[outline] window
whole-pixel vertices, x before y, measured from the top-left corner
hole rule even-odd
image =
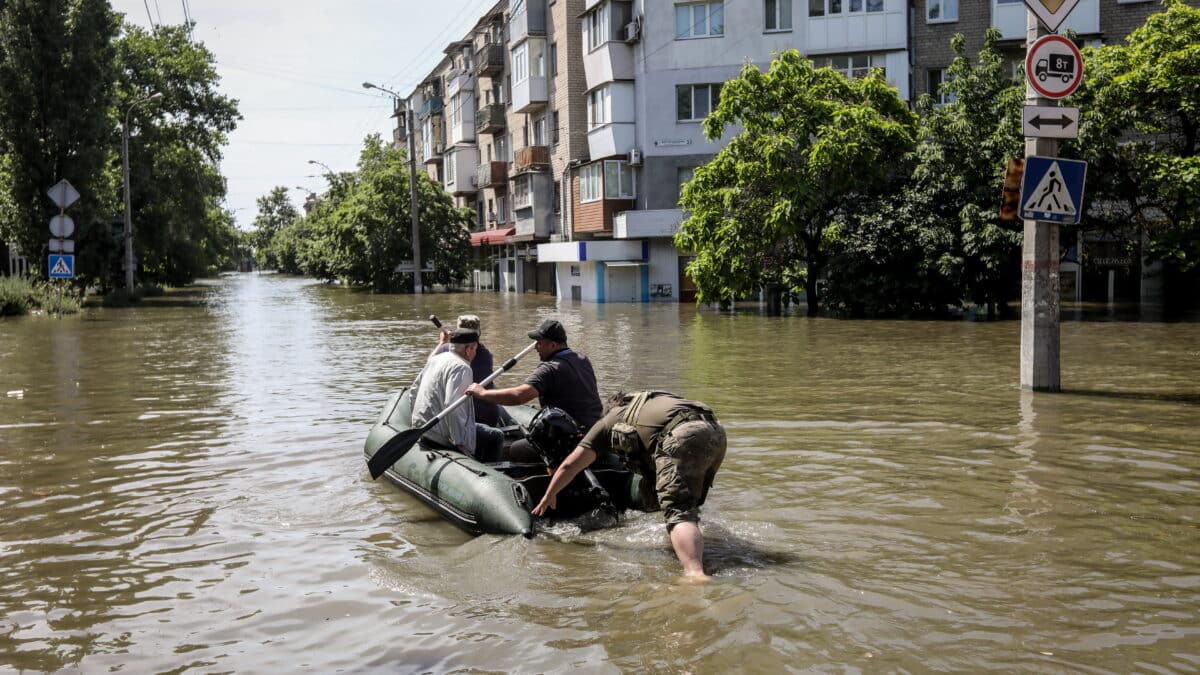
[[[792,29],[792,0],[765,0],[765,30],[770,31],[788,31]]]
[[[508,135],[498,137],[494,137],[494,140],[496,148],[496,157],[498,161],[505,161],[507,162],[512,160],[509,150],[510,144]]]
[[[532,174],[524,174],[513,179],[513,209],[528,208],[533,206],[532,193],[531,186]]]
[[[601,188],[602,180],[602,172],[603,168],[601,163],[595,163],[581,168],[579,173],[580,179],[580,202],[583,203],[597,201],[602,198]]]
[[[871,13],[884,12],[884,0],[809,0],[809,17],[816,17],[842,14],[844,9],[849,13],[859,13],[866,12]]]
[[[676,16],[676,38],[688,38],[718,36],[724,35],[723,1],[703,2],[679,3],[675,4]]]
[[[614,161],[610,160],[604,162],[605,184],[605,199],[634,199],[634,190],[632,168],[624,161]]]
[[[456,152],[446,152],[444,163],[445,167],[445,186],[452,186],[455,184],[456,168]]]
[[[533,145],[539,146],[546,145],[548,136],[547,131],[547,115],[541,115],[534,118],[532,122],[532,127]]]
[[[549,74],[555,77],[558,73],[558,56],[557,43],[551,43],[549,46],[549,58],[550,62],[549,67]]]
[[[694,178],[696,167],[679,167],[677,171],[678,197],[679,195],[681,198],[683,186]]]
[[[588,13],[584,18],[584,30],[586,34],[586,47],[590,52],[610,40],[610,36],[609,3],[603,3],[594,10]]]
[[[454,96],[450,102],[450,119],[449,121],[451,129],[457,129],[459,126],[461,118],[461,112],[462,100],[460,96]]]
[[[529,57],[528,53],[529,43],[527,40],[512,51],[511,77],[513,81],[519,83],[523,82],[529,78]]]
[[[676,87],[677,93],[677,121],[701,121],[718,105],[721,84],[697,84],[695,85],[680,85]]]
[[[809,0],[809,16],[814,17],[825,16],[825,0]]]
[[[850,54],[830,57],[817,62],[817,66],[827,66],[852,79],[865,77],[872,69],[880,69],[886,79],[886,56],[882,54]]]
[[[927,23],[958,21],[958,0],[928,0],[926,10]]]
[[[551,113],[551,141],[553,145],[557,145],[560,141],[559,128],[559,112],[556,110]]]
[[[953,102],[955,99],[953,93],[947,91],[943,91],[943,85],[949,81],[948,74],[946,69],[930,69],[928,72],[928,92],[933,98],[936,104],[940,106]]]
[[[561,183],[557,179],[554,183],[554,196],[553,213],[561,213],[561,200],[562,200]]]
[[[508,215],[506,197],[502,195],[498,195],[496,199],[497,207],[497,222],[502,223],[508,222],[507,213]]]
[[[609,122],[610,96],[609,88],[607,86],[594,90],[588,94],[588,105],[587,110],[589,130],[608,123]]]

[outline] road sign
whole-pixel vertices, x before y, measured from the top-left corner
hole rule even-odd
[[[1023,135],[1027,137],[1044,138],[1076,138],[1078,134],[1079,109],[1070,107],[1042,106],[1024,106],[1022,116],[1022,123]]]
[[[1078,223],[1083,204],[1083,196],[1087,162],[1053,157],[1035,157],[1027,157],[1021,193],[1021,217],[1025,219],[1072,224]]]
[[[65,178],[50,188],[47,193],[51,200],[61,209],[66,209],[79,199],[80,195],[70,183]]]
[[[1024,158],[1012,158],[1008,162],[1002,188],[1002,197],[1000,211],[1000,219],[1006,221],[1017,221],[1020,208],[1020,194],[1025,162]]]
[[[1079,0],[1025,0],[1025,4],[1051,32],[1057,32],[1058,28],[1077,4]]]
[[[49,251],[53,253],[74,253],[74,241],[71,239],[49,239]]]
[[[74,255],[58,254],[50,254],[48,260],[49,278],[74,278]]]
[[[49,227],[50,231],[54,236],[59,238],[70,237],[75,230],[75,225],[72,219],[64,214],[52,216]]]
[[[1037,94],[1042,97],[1054,99],[1062,98],[1074,92],[1082,81],[1083,71],[1083,60],[1080,52],[1072,41],[1057,35],[1047,35],[1038,39],[1028,50],[1025,66],[1026,79]]]

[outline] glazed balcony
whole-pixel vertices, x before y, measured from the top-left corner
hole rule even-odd
[[[493,161],[486,162],[478,167],[476,179],[476,186],[479,188],[502,188],[506,187],[508,178],[508,163],[504,161]]]
[[[550,146],[527,146],[516,151],[513,164],[511,168],[513,175],[544,170],[550,167]]]
[[[504,70],[505,50],[504,46],[498,43],[491,43],[485,45],[476,52],[475,57],[476,71],[477,75],[491,77],[499,74]]]
[[[526,0],[523,9],[510,17],[509,28],[510,44],[517,44],[532,35],[542,36],[546,35],[547,19],[547,0]]]
[[[431,96],[425,100],[420,109],[419,116],[423,119],[427,118],[432,115],[441,114],[443,110],[443,99],[439,96]]]
[[[476,133],[481,134],[494,134],[502,132],[506,127],[505,105],[496,103],[487,105],[480,107],[476,113],[475,120],[475,125]]]

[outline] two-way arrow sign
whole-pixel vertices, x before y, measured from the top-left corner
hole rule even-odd
[[[1023,135],[1027,137],[1044,138],[1076,138],[1078,134],[1078,126],[1079,112],[1078,108],[1050,106],[1025,106],[1022,112],[1022,125]]]

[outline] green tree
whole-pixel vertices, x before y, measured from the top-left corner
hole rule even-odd
[[[956,56],[948,69],[948,79],[942,90],[950,100],[940,107],[927,95],[918,102],[922,122],[913,158],[914,170],[898,205],[898,214],[925,252],[915,275],[930,282],[921,286],[935,293],[930,311],[946,300],[958,305],[969,303],[987,308],[989,317],[1008,314],[1007,302],[1019,294],[1019,261],[1023,224],[1000,221],[998,211],[1000,191],[1008,158],[1024,156],[1020,117],[1024,94],[1022,85],[1012,77],[997,46],[1001,34],[994,27],[985,33],[984,45],[974,62],[964,56],[964,38],[960,33],[950,41]]]
[[[895,159],[911,149],[915,134],[915,116],[878,72],[853,81],[828,68],[816,69],[794,49],[777,55],[765,73],[750,63],[721,89],[719,106],[703,122],[706,137],[720,139],[727,125],[739,125],[744,129],[685,185],[680,203],[687,215],[675,244],[698,255],[686,270],[697,284],[700,301],[726,300],[764,289],[774,299],[804,283],[810,316],[819,313],[818,281],[824,270],[831,226],[862,205],[863,197],[879,191],[895,177]]]
[[[1066,151],[1089,161],[1086,223],[1112,232],[1131,228],[1149,233],[1149,258],[1160,259],[1180,272],[1200,272],[1200,10],[1179,0],[1163,0],[1167,11],[1151,15],[1145,24],[1132,32],[1124,43],[1085,50],[1085,80],[1071,101],[1082,109],[1079,140],[1069,144]]]
[[[409,172],[406,152],[384,145],[379,135],[370,135],[364,142],[357,170],[351,177],[340,173],[335,181],[331,176],[331,190],[319,202],[307,224],[309,243],[301,248],[302,265],[309,274],[328,279],[341,279],[382,292],[412,289],[412,274],[394,271],[398,263],[412,260],[411,247]],[[464,278],[470,257],[469,230],[473,212],[455,206],[450,196],[423,173],[417,175],[422,262],[423,267],[434,266],[434,272],[422,275],[425,284],[452,284]]]
[[[278,269],[278,257],[273,245],[276,235],[300,218],[299,213],[289,198],[288,189],[283,186],[276,186],[267,194],[257,199],[258,213],[253,221],[255,253],[256,261],[259,267],[265,269]]]
[[[124,34],[118,43],[119,92],[114,112],[116,131],[128,112],[130,121],[130,184],[139,274],[146,280],[172,284],[184,283],[235,264],[238,235],[228,214],[221,207],[227,189],[219,168],[223,147],[240,118],[236,101],[217,92],[219,81],[214,55],[202,44],[189,39],[186,26],[160,26],[150,31],[127,23]],[[129,109],[133,103],[154,93],[162,93],[161,100]]]
[[[45,260],[49,218],[58,211],[44,194],[49,187],[65,177],[82,195],[68,213],[79,226],[101,220],[107,224],[116,204],[111,180],[103,171],[113,152],[110,112],[114,88],[114,40],[120,25],[107,0],[6,0],[0,3],[0,135],[9,156],[8,178],[11,189],[11,206],[0,218],[0,238],[18,243],[35,265]]]

